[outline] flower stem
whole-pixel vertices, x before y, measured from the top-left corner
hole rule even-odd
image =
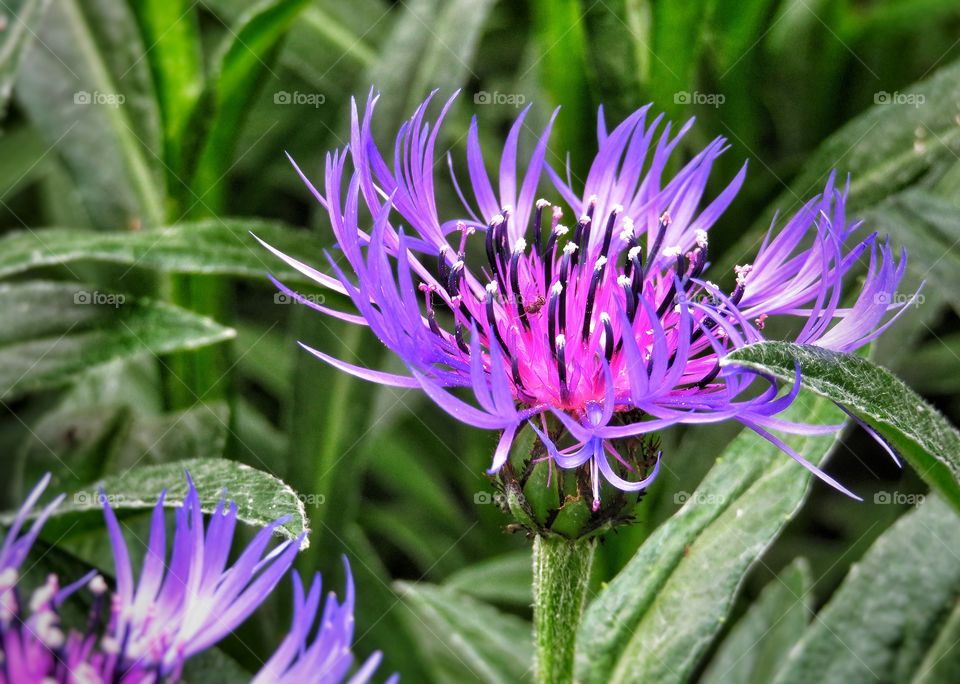
[[[573,541],[560,537],[546,537],[538,535],[534,538],[533,557],[534,628],[536,674],[535,681],[539,684],[572,684],[576,634],[584,605],[596,543],[596,539],[577,540]]]

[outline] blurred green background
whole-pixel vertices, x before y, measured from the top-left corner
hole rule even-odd
[[[678,156],[687,157],[719,134],[731,144],[712,177],[716,191],[749,159],[748,181],[711,236],[715,275],[747,260],[777,209],[788,213],[821,189],[831,168],[852,176],[850,209],[911,252],[907,291],[926,278],[924,298],[874,351],[878,362],[893,368],[958,422],[960,333],[957,329],[960,223],[951,215],[960,181],[960,6],[945,1],[710,0],[652,1],[332,0],[6,0],[0,8],[0,99],[4,114],[0,139],[0,386],[0,440],[6,460],[5,509],[48,469],[65,492],[150,464],[221,455],[274,474],[301,493],[314,532],[300,569],[322,571],[331,588],[342,586],[341,553],[350,558],[359,589],[357,652],[379,649],[407,681],[469,680],[420,606],[413,612],[404,580],[448,585],[516,616],[529,616],[529,542],[508,532],[484,474],[497,436],[466,429],[416,392],[373,386],[336,372],[299,349],[297,340],[354,362],[396,370],[397,364],[365,330],[347,327],[277,296],[265,275],[270,270],[317,297],[251,239],[251,230],[307,262],[321,267],[332,239],[323,212],[290,168],[285,151],[319,184],[326,152],[348,141],[350,97],[380,91],[374,131],[387,150],[401,122],[431,90],[462,91],[446,124],[440,152],[462,165],[468,121],[476,114],[486,149],[495,151],[520,107],[531,103],[526,150],[556,105],[562,106],[549,161],[559,168],[569,154],[575,185],[594,153],[598,104],[612,123],[650,100],[676,122],[698,117]],[[756,567],[744,589],[744,603],[797,554],[812,560],[817,600],[827,597],[851,565],[923,487],[909,470],[900,472],[862,432],[852,430],[828,470],[867,499],[859,505],[817,484],[808,505]],[[653,527],[676,510],[735,432],[727,426],[664,434],[665,470],[637,510],[638,524],[609,537],[598,555],[596,583],[610,579]],[[290,621],[286,600],[277,599],[221,650],[249,669],[270,652]],[[104,562],[92,523],[45,533],[64,561]],[[443,182],[444,202],[456,199]]]

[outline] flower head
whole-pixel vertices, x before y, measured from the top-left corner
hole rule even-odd
[[[128,550],[117,518],[102,491],[101,497],[116,570],[116,588],[112,593],[103,577],[92,571],[64,588],[53,574],[25,600],[20,587],[19,569],[44,523],[63,497],[58,497],[41,511],[27,533],[21,534],[24,523],[48,483],[48,475],[32,491],[17,514],[0,551],[0,684],[24,684],[38,682],[126,683],[178,681],[185,660],[225,637],[258,607],[289,568],[299,548],[298,540],[287,541],[268,551],[271,535],[283,519],[263,528],[229,568],[228,561],[237,515],[236,507],[221,500],[205,527],[198,494],[188,476],[188,493],[178,509],[171,554],[167,555],[164,498],[162,493],[153,512],[150,536],[139,582],[134,582]],[[90,595],[92,605],[85,631],[70,630],[62,624],[60,609],[66,599],[82,589]]]
[[[709,281],[709,230],[734,199],[745,178],[746,164],[716,197],[705,197],[712,164],[727,147],[722,137],[713,141],[670,177],[666,164],[692,121],[675,133],[645,106],[609,131],[600,112],[597,153],[580,193],[545,162],[552,117],[523,169],[518,168],[518,144],[528,110],[524,110],[511,128],[501,157],[496,191],[487,173],[474,119],[467,138],[467,186],[450,174],[463,208],[443,217],[435,196],[435,147],[451,98],[433,123],[426,120],[429,98],[399,130],[391,165],[373,141],[372,117],[377,98],[371,97],[362,116],[354,105],[350,148],[327,155],[324,183],[319,190],[296,168],[327,213],[343,257],[329,257],[332,276],[274,250],[280,258],[326,287],[349,297],[358,313],[344,312],[306,302],[324,313],[367,327],[407,365],[408,376],[366,369],[308,347],[318,358],[359,377],[390,385],[422,388],[438,405],[465,423],[502,432],[490,471],[503,467],[518,429],[527,422],[538,432],[554,465],[588,472],[596,510],[602,478],[625,492],[645,489],[657,475],[660,460],[643,470],[617,450],[618,439],[653,433],[673,425],[736,420],[772,441],[820,477],[846,492],[840,485],[790,449],[768,430],[810,433],[838,428],[794,424],[777,417],[798,394],[800,376],[783,397],[774,379],[718,363],[731,350],[764,339],[764,329],[775,319],[791,317],[804,323],[796,341],[848,352],[867,343],[893,322],[887,313],[906,264],[872,233],[857,241],[845,214],[846,189],[837,188],[832,174],[823,192],[810,200],[777,232],[773,227],[752,263],[736,267],[734,285],[726,292]],[[853,306],[844,306],[844,277],[869,255],[865,282]],[[456,388],[470,389],[472,401],[455,394]],[[549,179],[548,200],[536,196]]]
[[[253,684],[298,684],[302,682],[314,682],[318,684],[336,684],[343,681],[353,665],[354,659],[351,649],[353,638],[355,589],[349,565],[344,557],[346,580],[346,594],[343,603],[339,603],[333,591],[328,595],[318,622],[317,616],[320,609],[322,585],[319,573],[315,576],[309,592],[305,594],[302,581],[298,573],[293,573],[294,595],[294,615],[291,630],[278,649],[253,680]],[[365,684],[370,681],[383,656],[377,651],[368,658],[349,680],[351,684]],[[395,684],[399,679],[395,675],[387,680],[387,684]],[[315,631],[311,642],[310,634]]]

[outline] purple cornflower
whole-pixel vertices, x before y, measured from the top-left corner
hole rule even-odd
[[[188,493],[177,511],[172,553],[167,557],[165,514],[162,493],[153,513],[150,536],[139,583],[134,582],[128,551],[116,517],[102,491],[101,496],[116,569],[116,589],[111,594],[104,579],[93,571],[62,590],[57,575],[50,575],[25,604],[18,589],[19,569],[46,519],[62,499],[62,495],[44,508],[26,535],[19,531],[49,481],[49,475],[36,486],[19,510],[0,552],[0,684],[23,684],[39,682],[121,682],[128,684],[178,680],[185,660],[225,637],[258,607],[289,568],[299,548],[299,540],[287,541],[268,551],[271,535],[282,519],[263,528],[230,567],[226,567],[237,518],[236,507],[221,500],[205,529],[199,496],[188,476]],[[62,626],[60,608],[66,598],[85,587],[94,597],[86,629],[82,633]]]
[[[294,594],[294,615],[291,631],[254,679],[252,684],[299,684],[303,682],[314,682],[318,684],[336,684],[343,681],[353,665],[354,658],[350,649],[353,637],[355,589],[349,565],[344,557],[346,580],[346,594],[343,604],[339,603],[334,592],[329,593],[317,624],[317,614],[320,607],[322,584],[319,574],[315,575],[310,591],[306,594],[299,573],[293,572]],[[367,684],[381,661],[381,653],[375,652],[348,680],[348,684]],[[395,675],[387,680],[387,684],[394,684],[400,680]],[[313,641],[308,640],[315,629]]]
[[[838,189],[831,174],[823,193],[810,200],[776,233],[772,226],[753,263],[736,267],[734,288],[726,293],[708,280],[708,231],[731,203],[745,179],[746,164],[719,194],[705,202],[705,190],[713,162],[728,148],[723,138],[715,139],[671,177],[666,177],[667,163],[692,121],[675,133],[660,115],[648,123],[649,106],[639,109],[610,132],[599,113],[598,150],[580,194],[545,162],[552,119],[539,137],[524,171],[518,168],[518,142],[529,107],[512,124],[500,161],[497,192],[486,173],[475,117],[468,133],[466,158],[472,204],[449,164],[452,184],[463,208],[443,217],[435,196],[435,147],[451,98],[435,121],[426,121],[429,98],[398,131],[391,166],[377,147],[370,128],[376,98],[371,96],[361,117],[354,102],[350,147],[327,155],[324,184],[317,190],[299,168],[295,169],[327,212],[343,258],[329,258],[332,277],[268,246],[281,259],[324,286],[349,297],[359,314],[338,311],[303,299],[278,282],[279,288],[323,313],[367,327],[405,363],[409,376],[371,370],[305,347],[319,358],[359,377],[389,385],[421,388],[441,407],[466,424],[502,432],[490,473],[504,465],[517,430],[528,422],[542,439],[552,462],[564,469],[587,468],[597,510],[601,476],[622,491],[644,490],[658,474],[659,459],[645,478],[616,450],[616,440],[655,432],[673,425],[736,420],[766,438],[831,485],[854,496],[769,431],[810,434],[836,430],[839,426],[800,425],[777,417],[799,393],[801,373],[783,397],[774,378],[718,364],[729,351],[764,339],[764,327],[774,319],[792,317],[804,323],[795,341],[848,352],[870,342],[895,320],[886,314],[905,269],[905,252],[897,264],[889,244],[871,234],[856,242],[851,237],[859,225],[845,217],[846,188]],[[865,281],[852,307],[844,307],[843,278],[869,252]],[[547,426],[550,415],[567,431],[562,446]],[[536,199],[547,176],[554,200]],[[471,389],[475,401],[465,401],[450,390]]]

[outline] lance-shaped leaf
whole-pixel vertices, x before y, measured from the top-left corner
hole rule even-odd
[[[69,228],[55,228],[15,231],[0,239],[0,277],[6,277],[38,267],[67,264],[82,261],[99,261],[154,269],[176,274],[209,274],[262,279],[268,271],[284,282],[297,283],[311,282],[299,272],[272,258],[251,236],[251,232],[282,251],[295,254],[309,263],[323,263],[324,257],[316,239],[310,233],[277,223],[252,220],[211,219],[195,222],[184,222],[150,231],[118,233]]]
[[[199,493],[203,511],[209,513],[213,512],[224,494],[227,499],[236,502],[239,520],[254,526],[263,526],[285,516],[291,518],[277,529],[278,533],[291,539],[309,531],[303,501],[291,487],[271,474],[231,460],[212,458],[200,458],[155,465],[141,466],[116,475],[112,475],[68,495],[53,517],[58,518],[101,508],[99,493],[101,486],[113,509],[119,511],[149,510],[154,507],[162,490],[167,489],[165,506],[178,508],[187,492],[187,485],[184,473],[188,471]]]
[[[434,667],[433,682],[455,682],[472,681],[490,684],[511,684],[532,680],[532,649],[530,624],[515,616],[502,613],[491,606],[454,590],[425,583],[397,582],[396,588],[410,612],[408,623],[428,661]]]
[[[701,680],[702,684],[722,684],[726,682],[737,682],[741,684],[767,684],[799,638],[803,635],[812,614],[812,580],[808,563],[802,557],[789,566],[767,585],[756,601],[736,624],[721,645]]]
[[[28,392],[62,385],[92,367],[117,359],[147,353],[157,355],[194,349],[230,339],[235,333],[210,319],[164,303],[135,299],[123,294],[107,292],[93,287],[67,283],[31,281],[0,285],[0,397],[5,401]]]
[[[734,351],[722,361],[723,365],[736,365],[771,373],[785,381],[791,381],[794,375],[795,363],[799,363],[805,387],[840,404],[876,430],[914,467],[919,475],[960,511],[960,434],[943,415],[887,370],[858,356],[834,352],[817,347],[780,342],[762,342]]]
[[[944,674],[960,663],[960,653],[944,649],[944,636],[951,637],[955,646],[957,640],[956,603],[960,588],[960,517],[941,500],[931,497],[917,509],[904,516],[878,539],[861,561],[852,567],[844,583],[818,615],[782,665],[774,682],[778,684],[797,684],[811,682],[878,682],[957,681],[953,678],[930,677],[935,673]]]
[[[745,575],[800,507],[810,486],[810,474],[768,442],[750,432],[743,432],[731,443],[693,494],[684,494],[685,505],[647,539],[627,565],[586,609],[579,633],[577,648],[577,680],[586,684],[642,682],[685,682],[720,630]],[[802,392],[784,416],[809,424],[836,424],[842,420],[842,413],[827,400]],[[785,440],[800,454],[816,465],[822,463],[835,441],[835,435],[791,436]]]
[[[111,0],[58,0],[49,3],[36,35],[22,56],[15,92],[19,101],[49,147],[62,157],[95,227],[160,225],[166,211],[159,114],[148,64],[142,57],[147,52],[128,4]]]

